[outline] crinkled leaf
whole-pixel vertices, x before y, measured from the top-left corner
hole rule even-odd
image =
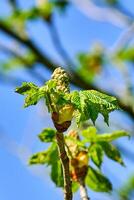
[[[27,107],[31,105],[36,105],[39,100],[43,97],[45,96],[45,91],[42,86],[41,88],[40,88],[34,84],[30,82],[29,83],[25,82],[21,84],[23,85],[19,87],[17,87],[15,91],[20,94],[25,95],[26,95],[24,106],[25,107]]]
[[[101,145],[104,151],[108,158],[109,158],[115,161],[124,166],[124,163],[122,159],[121,155],[119,151],[114,145],[107,142],[100,142],[99,144]]]
[[[102,147],[98,144],[94,144],[90,146],[92,147],[89,148],[89,155],[96,166],[100,168],[103,160],[103,151]]]
[[[42,142],[53,142],[53,141],[55,137],[56,130],[55,130],[51,128],[46,128],[44,129],[43,130],[38,136],[39,138]]]
[[[86,179],[86,183],[89,188],[97,192],[110,192],[112,189],[112,184],[110,182],[101,172],[94,169],[90,166],[88,172]]]
[[[31,82],[24,82],[23,81],[22,86],[16,88],[15,92],[16,92],[23,95],[27,95],[31,93],[39,90],[38,86],[37,86]]]
[[[77,123],[80,123],[80,121],[85,121],[89,119],[91,119],[94,124],[100,112],[103,115],[104,119],[104,120],[108,125],[108,116],[110,112],[114,110],[119,109],[119,107],[117,103],[117,99],[115,97],[109,96],[107,95],[94,90],[84,90],[86,91],[81,91],[79,92],[75,91],[70,94],[71,103],[73,104],[77,111],[74,114],[77,119]]]

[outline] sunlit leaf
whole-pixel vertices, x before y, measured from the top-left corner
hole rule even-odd
[[[102,147],[98,144],[94,144],[90,146],[92,147],[89,148],[89,155],[92,160],[96,166],[100,168],[103,160],[103,151]]]
[[[109,158],[117,162],[123,166],[124,166],[124,163],[122,159],[121,155],[119,151],[114,145],[107,142],[100,142],[99,144],[101,145],[104,151],[108,158]]]
[[[110,96],[107,95],[94,90],[84,90],[86,91],[81,91],[79,92],[75,91],[70,94],[71,102],[77,110],[74,114],[77,120],[77,122],[78,124],[83,121],[90,119],[95,123],[99,113],[103,114],[104,120],[108,125],[108,116],[110,112],[120,108],[119,107],[117,101],[118,100],[114,97]]]
[[[73,193],[77,192],[79,188],[79,184],[78,183],[73,181],[72,184],[72,191]]]
[[[96,140],[97,141],[99,142],[100,141],[110,142],[117,139],[121,137],[127,136],[130,137],[129,133],[125,132],[127,131],[120,130],[118,131],[114,131],[113,133],[99,134],[97,135]]]
[[[88,172],[86,179],[86,183],[89,188],[97,192],[110,192],[112,190],[112,186],[109,180],[102,174],[101,173],[101,172],[94,169],[90,166]]]
[[[39,138],[42,142],[53,142],[54,138],[55,138],[56,130],[55,130],[51,128],[46,128],[44,129],[43,130],[38,136]]]
[[[30,82],[28,83],[29,82],[26,82],[22,83],[22,86],[16,88],[15,92],[20,93],[18,94],[26,95],[24,106],[25,107],[31,106],[32,105],[36,105],[39,100],[43,97],[45,97],[45,90],[42,90],[42,88],[40,88],[34,84]]]
[[[82,136],[88,140],[90,141],[95,139],[93,138],[96,138],[97,135],[96,134],[97,131],[95,127],[91,126],[86,129],[82,131]]]

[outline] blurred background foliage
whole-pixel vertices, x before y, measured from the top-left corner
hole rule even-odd
[[[113,95],[117,97],[121,110],[110,114],[110,128],[103,124],[101,116],[97,121],[96,125],[100,132],[109,132],[118,129],[124,129],[132,135],[130,142],[125,139],[121,139],[114,144],[121,150],[126,163],[126,169],[121,167],[117,169],[115,164],[107,160],[104,169],[111,177],[114,186],[114,190],[111,195],[101,194],[97,195],[91,192],[92,199],[110,199],[133,200],[134,182],[133,178],[134,168],[134,152],[133,148],[134,120],[134,44],[133,38],[134,30],[134,15],[133,11],[134,5],[132,0],[127,1],[115,0],[33,0],[25,1],[19,0],[2,0],[0,4],[0,61],[1,115],[1,143],[2,147],[18,158],[25,164],[32,152],[39,148],[35,138],[41,127],[53,125],[48,121],[48,116],[41,102],[39,109],[35,109],[33,113],[31,110],[24,111],[18,109],[22,103],[23,99],[17,96],[13,91],[16,86],[20,85],[22,81],[33,81],[41,85],[50,78],[50,73],[58,66],[64,67],[70,75],[72,89],[93,89]],[[0,170],[5,169],[5,165],[9,165],[8,160]],[[46,176],[44,169],[38,168]],[[21,164],[16,163],[13,167],[17,167]],[[43,189],[42,189],[41,196],[43,200]],[[1,196],[3,200],[9,198]],[[37,169],[33,172],[38,175]],[[2,191],[8,186],[5,184]],[[55,199],[55,196],[50,196],[51,199]],[[1,157],[6,160],[8,156]],[[56,191],[52,188],[53,194]],[[5,176],[6,180],[11,181]],[[5,155],[2,150],[1,154]],[[15,188],[17,183],[14,183]],[[61,199],[61,196],[56,198]],[[77,193],[75,198],[77,199]]]

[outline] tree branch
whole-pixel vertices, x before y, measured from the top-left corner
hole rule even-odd
[[[36,70],[35,72],[35,65],[31,63],[29,63],[29,62],[24,56],[19,54],[17,50],[13,47],[10,47],[8,44],[8,46],[4,44],[0,43],[0,50],[1,50],[7,54],[9,54],[19,59],[24,65],[26,69],[30,76],[35,77],[33,78],[37,78],[35,79],[41,82],[42,85],[45,81],[44,75],[43,77],[40,73],[39,74]]]
[[[0,22],[0,29],[7,34],[22,44],[31,50],[37,57],[37,62],[41,62],[42,63],[46,66],[50,68],[52,70],[54,70],[57,66],[58,68],[58,65],[53,63],[52,61],[51,63],[51,60],[47,58],[47,56],[40,51],[31,40],[27,38],[23,38],[21,37],[13,31],[8,27],[1,21]]]
[[[70,178],[69,163],[69,159],[65,150],[65,144],[64,137],[63,133],[59,132],[56,133],[56,138],[58,146],[59,154],[61,161],[63,170],[64,184],[64,200],[72,200],[72,193],[71,182]]]

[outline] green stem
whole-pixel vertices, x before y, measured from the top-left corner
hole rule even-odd
[[[60,159],[62,164],[63,171],[64,183],[64,200],[72,200],[72,190],[71,183],[72,185],[70,178],[69,163],[69,159],[65,150],[65,144],[64,137],[63,133],[57,131],[56,136],[57,143],[59,152]]]

